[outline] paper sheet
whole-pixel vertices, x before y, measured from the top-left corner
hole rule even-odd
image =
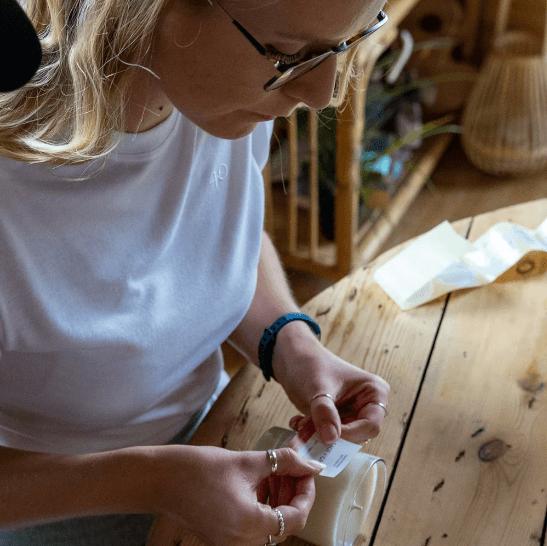
[[[442,223],[413,242],[392,259],[377,269],[373,278],[397,304],[403,310],[407,310],[435,299],[454,290],[481,286],[491,283],[516,264],[531,252],[543,252],[547,260],[547,219],[535,230],[530,230],[516,224],[508,222],[499,223],[491,228],[475,242],[471,243],[456,233],[448,221]],[[527,273],[536,265],[533,260],[522,273]]]

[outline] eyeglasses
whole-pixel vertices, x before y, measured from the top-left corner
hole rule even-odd
[[[264,91],[272,91],[302,76],[318,66],[331,56],[346,52],[359,44],[387,23],[389,17],[381,10],[377,17],[378,22],[371,27],[366,29],[344,42],[322,53],[317,53],[286,55],[278,51],[272,46],[263,46],[237,21],[232,17],[218,1],[214,0],[217,4],[231,20],[236,27],[261,55],[272,61],[279,74],[270,79],[264,86]]]

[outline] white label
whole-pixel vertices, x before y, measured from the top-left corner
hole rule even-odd
[[[330,445],[323,444],[319,439],[319,435],[315,433],[306,444],[298,450],[298,454],[303,457],[309,459],[325,464],[326,468],[320,473],[321,476],[330,477],[335,477],[349,464],[352,459],[360,450],[362,446],[341,439]]]

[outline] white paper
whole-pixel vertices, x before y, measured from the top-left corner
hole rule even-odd
[[[492,227],[475,242],[471,243],[455,232],[449,222],[445,221],[410,244],[392,259],[377,269],[374,275],[374,279],[398,305],[403,310],[409,309],[437,298],[454,290],[481,286],[492,282],[517,263],[528,253],[534,251],[542,251],[547,253],[547,219],[534,231],[510,222],[504,222]]]
[[[298,450],[298,454],[305,458],[320,462],[327,466],[319,475],[326,477],[335,477],[350,463],[353,458],[360,450],[362,446],[340,439],[331,445],[327,445],[320,442],[319,436],[316,432],[306,444]]]

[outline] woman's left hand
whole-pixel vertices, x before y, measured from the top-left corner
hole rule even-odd
[[[323,443],[331,444],[340,438],[356,443],[362,443],[378,435],[387,412],[389,386],[387,382],[378,376],[351,365],[338,357],[314,340],[303,344],[303,350],[291,356],[279,350],[273,361],[276,379],[281,383],[291,401],[304,415],[292,417],[289,425],[295,430],[308,431],[307,436],[311,436],[310,432],[317,431]],[[316,396],[320,394],[328,394],[332,399],[326,396]]]

